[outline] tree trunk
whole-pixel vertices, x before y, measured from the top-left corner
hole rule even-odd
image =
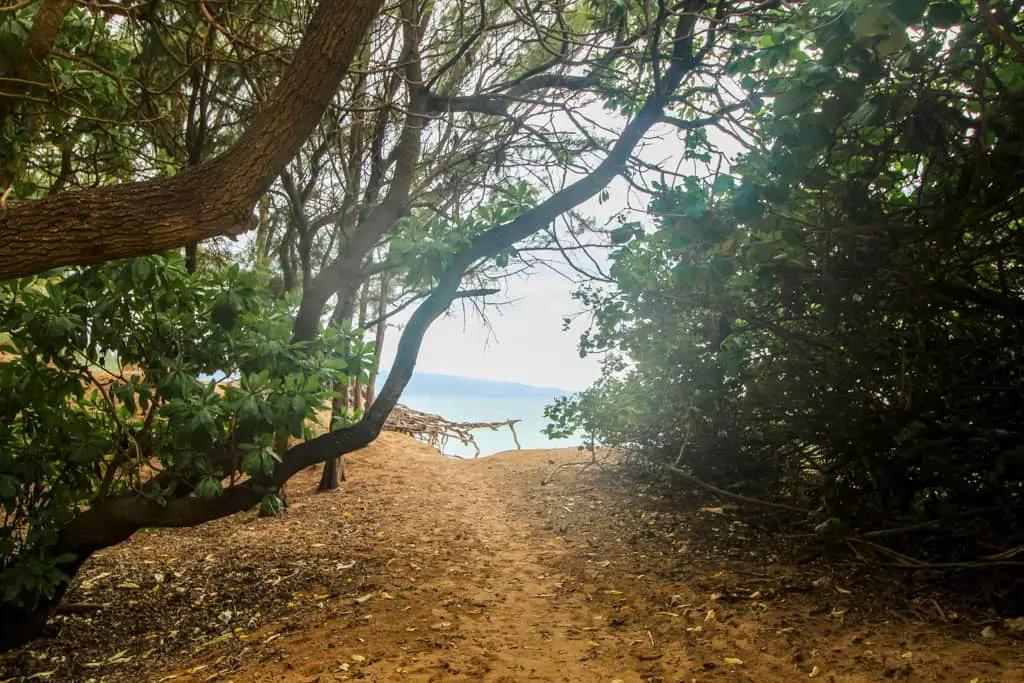
[[[92,265],[115,259],[157,253],[221,234],[238,234],[253,226],[252,208],[311,133],[335,95],[383,0],[320,0],[291,65],[251,125],[225,155],[166,179],[157,179],[62,193],[40,199],[11,202],[0,216],[0,280],[26,276],[67,265]]]
[[[317,491],[322,492],[334,490],[340,486],[340,482],[346,480],[344,468],[344,455],[341,454],[325,461]],[[336,382],[333,387],[335,395],[332,399],[332,408],[328,429],[332,432],[335,428],[335,422],[344,412],[346,385],[340,382]]]
[[[344,469],[343,454],[325,460],[317,492],[323,492],[337,489],[342,481],[346,481]],[[332,387],[333,397],[331,403],[331,414],[329,418],[328,431],[334,431],[336,422],[345,412],[348,408],[348,382],[335,382]],[[338,295],[338,301],[332,316],[332,324],[338,325],[351,317],[355,294],[354,288],[349,287]]]
[[[483,231],[453,257],[429,296],[414,310],[400,338],[393,366],[379,395],[358,423],[297,444],[288,450],[270,477],[256,477],[225,489],[221,495],[211,499],[189,497],[190,487],[180,487],[176,497],[160,503],[141,492],[127,492],[80,511],[62,531],[52,551],[58,556],[68,554],[76,559],[58,566],[67,576],[74,577],[83,562],[95,551],[118,544],[142,527],[190,527],[257,506],[268,487],[282,487],[296,472],[366,446],[377,437],[413,373],[425,333],[457,297],[485,292],[459,293],[459,288],[466,272],[481,258],[488,258],[547,227],[558,216],[596,195],[618,174],[637,143],[661,117],[666,100],[677,90],[683,76],[697,65],[697,60],[684,59],[692,49],[692,32],[697,13],[678,22],[673,62],[662,78],[662,88],[645,103],[621,133],[609,154],[593,171],[511,221]],[[27,641],[38,635],[46,620],[62,595],[33,611],[1,606],[0,645]],[[12,220],[13,209],[0,224],[0,261],[5,267],[6,239]],[[119,223],[115,238],[125,232],[139,228],[138,222]],[[323,0],[320,7],[349,5],[342,0]],[[163,182],[184,182],[180,176],[192,177],[185,173]],[[55,221],[61,229],[69,229],[67,222]],[[146,187],[148,183],[134,183],[127,187]],[[18,203],[37,205],[45,200]],[[95,261],[105,260],[101,253]]]
[[[389,271],[384,271],[381,276],[376,306],[377,326],[376,324],[374,357],[368,381],[366,404],[367,408],[373,404],[376,396],[376,384],[379,373],[382,350],[386,329],[385,309],[388,303],[390,280],[390,275]]]
[[[345,481],[344,464],[344,456],[340,455],[325,461],[321,477],[317,490],[319,492],[325,492],[337,489],[340,485],[340,481]]]
[[[367,321],[367,315],[370,297],[370,284],[368,280],[363,285],[360,296],[358,317],[358,321],[355,329],[359,331],[361,338],[364,334],[363,331]],[[356,413],[361,413],[366,409],[365,392],[365,388],[360,380],[362,369],[360,366],[359,371],[353,379],[353,408]]]

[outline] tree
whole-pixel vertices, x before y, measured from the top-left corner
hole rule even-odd
[[[650,130],[665,122],[692,132],[730,116],[740,104],[706,84],[731,69],[734,42],[760,23],[768,26],[785,15],[769,2],[528,6],[509,3],[420,5],[409,0],[380,13],[362,48],[345,41],[333,12],[363,12],[363,2],[341,8],[324,0],[313,15],[298,53],[250,126],[219,156],[166,179],[55,193],[9,206],[3,230],[26,246],[48,244],[48,234],[110,228],[110,238],[85,255],[72,241],[25,265],[10,262],[16,251],[1,252],[6,276],[66,263],[90,264],[115,256],[160,250],[216,234],[260,203],[253,261],[266,267],[276,258],[283,285],[217,260],[238,260],[240,251],[200,251],[194,274],[170,256],[60,271],[6,285],[4,323],[16,355],[2,364],[4,387],[53,387],[58,403],[42,391],[10,391],[1,494],[16,515],[2,526],[6,545],[0,613],[5,647],[37,634],[78,568],[94,551],[120,542],[142,527],[191,526],[261,504],[273,509],[279,488],[296,472],[364,446],[375,438],[410,377],[425,330],[456,300],[485,294],[525,243],[547,243],[551,223],[600,191],[615,176],[638,169],[633,151]],[[296,436],[335,383],[349,380],[348,336],[323,320],[326,309],[346,308],[370,277],[389,272],[413,312],[402,334],[393,367],[380,393],[357,422],[298,443],[282,454],[273,449],[284,435]],[[93,393],[79,388],[106,350],[141,370]],[[624,120],[614,135],[601,135],[582,105],[588,100],[603,103]],[[239,385],[219,391],[194,379],[218,370],[239,377]],[[64,218],[84,207],[89,218],[81,230]],[[121,238],[152,219],[146,239]],[[360,69],[339,73],[361,49]],[[29,229],[46,212],[49,233]],[[336,155],[347,163],[316,172]],[[299,72],[313,79],[297,92]]]
[[[1004,608],[1019,608],[1019,581],[998,571],[1014,564],[1022,540],[1024,457],[1021,447],[1022,293],[1021,248],[1021,100],[1023,91],[1019,5],[996,12],[970,3],[857,3],[809,6],[735,62],[747,87],[773,94],[771,107],[750,120],[749,147],[729,173],[697,174],[657,188],[650,205],[651,227],[627,230],[612,258],[613,288],[589,287],[579,295],[596,309],[596,324],[583,342],[589,351],[613,350],[603,380],[580,396],[552,407],[554,430],[585,426],[606,443],[630,449],[655,471],[673,471],[806,506],[822,540],[846,539],[905,567],[978,568],[995,578]]]
[[[169,177],[135,181],[7,203],[0,222],[0,279],[29,275],[66,264],[97,264],[110,259],[154,253],[213,236],[244,232],[252,227],[251,209],[312,131],[332,99],[381,3],[376,0],[321,0],[312,16],[292,63],[251,124],[228,151],[214,159]],[[14,137],[31,137],[32,132],[14,124],[20,98],[33,101],[36,87],[47,82],[45,66],[51,66],[51,75],[59,75],[57,59],[50,58],[66,23],[69,43],[75,39],[74,23],[85,22],[85,12],[67,0],[45,1],[26,31],[19,16],[9,19],[8,71],[16,80],[29,82],[28,91],[3,97],[4,126],[15,125]],[[98,16],[93,23],[105,26],[109,16]],[[9,174],[17,160],[4,159]],[[115,6],[107,11],[115,17],[121,11]],[[62,93],[48,92],[44,95],[58,99]]]

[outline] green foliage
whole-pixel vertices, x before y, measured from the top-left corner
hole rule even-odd
[[[524,180],[509,183],[483,201],[466,215],[452,218],[429,212],[416,212],[402,221],[401,232],[390,243],[391,255],[406,264],[405,282],[411,287],[420,287],[432,284],[451,263],[456,253],[484,231],[512,221],[536,205],[538,189]],[[503,269],[515,255],[514,250],[506,250],[495,257],[496,264]]]
[[[52,550],[58,535],[78,510],[128,491],[141,492],[160,504],[173,492],[187,486],[197,498],[213,498],[248,477],[270,477],[279,458],[273,447],[277,435],[300,436],[329,396],[332,383],[347,380],[350,372],[365,377],[369,349],[348,330],[325,330],[313,348],[291,343],[292,302],[270,297],[267,277],[233,267],[188,273],[179,257],[156,256],[74,271],[58,279],[34,278],[0,284],[0,329],[7,335],[0,367],[0,586],[3,600],[27,605],[51,594],[62,578]]]
[[[804,501],[823,538],[844,529],[938,521],[931,537],[899,536],[902,549],[941,561],[973,559],[1024,541],[1024,422],[1024,362],[1024,243],[1021,228],[1024,142],[1024,72],[1015,55],[991,35],[967,3],[809,2],[803,20],[764,36],[736,77],[749,87],[775,93],[772,108],[755,119],[756,143],[726,175],[660,187],[649,208],[654,229],[613,235],[613,289],[585,288],[576,296],[596,311],[595,326],[581,340],[584,353],[610,352],[603,378],[592,388],[549,409],[552,435],[583,428],[601,442],[637,452],[651,468],[674,462],[711,481]],[[806,41],[795,51],[778,52],[796,33]]]

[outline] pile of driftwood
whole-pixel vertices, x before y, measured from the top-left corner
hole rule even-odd
[[[440,416],[422,412],[397,404],[384,425],[385,430],[407,434],[423,441],[442,452],[450,439],[454,439],[465,445],[471,445],[475,450],[475,457],[479,457],[480,450],[472,434],[473,430],[488,429],[495,431],[503,427],[508,427],[512,434],[517,449],[521,448],[514,425],[522,420],[512,419],[496,422],[483,422],[461,423],[450,421]]]

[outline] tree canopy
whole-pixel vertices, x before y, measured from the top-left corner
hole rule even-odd
[[[636,178],[649,166],[634,153],[651,130],[679,130],[697,142],[705,126],[735,127],[751,93],[719,87],[753,47],[752,29],[769,30],[789,15],[777,2],[579,3],[356,1],[179,4],[166,0],[129,5],[42,0],[11,5],[0,18],[3,199],[0,220],[4,400],[0,458],[1,638],[5,647],[38,633],[79,567],[93,553],[145,527],[193,525],[257,505],[274,510],[281,486],[296,472],[361,447],[375,437],[411,375],[424,332],[454,301],[486,297],[502,277],[532,264],[533,255],[583,249],[580,233],[594,228],[573,210],[619,176]],[[387,383],[372,403],[329,423],[319,435],[303,433],[329,397],[366,378],[375,351],[363,332],[400,310],[411,310]]]
[[[1006,566],[1018,563],[1022,537],[1020,174],[1024,18],[1018,3],[826,0],[795,4],[747,0],[485,2],[352,1],[99,4],[72,0],[28,0],[0,12],[0,177],[4,191],[0,217],[0,413],[0,645],[9,646],[38,633],[83,561],[145,527],[194,525],[259,505],[273,513],[292,474],[364,446],[375,438],[411,376],[424,333],[456,301],[485,302],[504,278],[555,254],[583,274],[602,260],[590,250],[611,246],[609,269],[578,295],[595,316],[582,352],[607,354],[605,375],[594,388],[552,407],[553,433],[583,429],[655,470],[721,487],[742,487],[789,509],[806,507],[821,538],[859,543],[901,565]],[[606,230],[578,209],[618,178],[650,200],[646,217],[626,216]],[[409,312],[388,379],[374,400],[340,406],[339,396],[369,381],[385,320]],[[668,161],[652,162],[642,146],[657,136]]]

